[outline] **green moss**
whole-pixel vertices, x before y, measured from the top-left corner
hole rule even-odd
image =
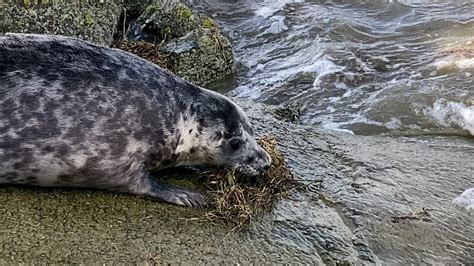
[[[86,14],[85,19],[86,24],[89,26],[92,26],[90,25],[94,24],[94,20],[92,15],[90,14]]]
[[[153,13],[161,10],[160,6],[156,5],[150,5],[146,7],[144,13],[148,14],[152,14]]]
[[[179,6],[176,11],[176,15],[178,19],[188,19],[193,15],[192,11],[188,8],[183,6]]]
[[[206,18],[204,19],[202,24],[204,28],[215,29],[216,27],[215,22],[210,18]]]
[[[34,17],[36,17],[37,14],[35,10],[33,9],[28,9],[28,11],[27,11],[29,16]]]
[[[216,51],[217,39],[212,37],[214,35],[207,34],[203,34],[199,39],[201,46],[204,49],[208,51]]]
[[[167,36],[171,35],[172,32],[171,27],[168,26],[166,27],[165,28],[160,31],[162,32],[160,32],[162,36]]]
[[[18,28],[20,28],[24,26],[24,23],[22,21],[18,20],[16,21],[15,22],[15,26]]]

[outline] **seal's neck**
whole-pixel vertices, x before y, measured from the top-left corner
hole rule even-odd
[[[195,165],[203,162],[203,157],[206,150],[205,145],[205,138],[202,125],[198,121],[196,118],[186,118],[183,116],[181,116],[178,122],[177,126],[176,131],[178,138],[177,147],[176,145],[175,153],[178,157],[175,163],[177,167],[178,166]]]

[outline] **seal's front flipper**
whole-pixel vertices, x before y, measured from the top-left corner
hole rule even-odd
[[[166,184],[156,180],[152,177],[148,176],[140,189],[140,193],[139,194],[166,202],[184,206],[195,207],[199,207],[201,208],[207,205],[207,200],[203,195],[196,191],[188,189]]]
[[[166,202],[185,206],[196,207],[203,207],[207,204],[206,199],[203,195],[196,191],[166,184],[156,181],[155,185],[153,188],[153,197],[155,197]]]

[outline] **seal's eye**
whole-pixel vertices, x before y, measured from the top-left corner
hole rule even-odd
[[[233,139],[229,142],[228,146],[230,150],[235,151],[239,149],[241,145],[241,141],[238,139]]]

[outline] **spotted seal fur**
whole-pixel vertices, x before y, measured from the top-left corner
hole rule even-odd
[[[256,143],[252,130],[243,111],[225,96],[193,85],[149,62],[129,53],[64,36],[25,34],[8,34],[0,36],[0,184],[27,184],[39,186],[89,187],[141,195],[180,205],[201,206],[205,204],[205,198],[198,192],[165,184],[149,176],[149,171],[175,166],[212,165],[234,167],[253,175],[268,169],[271,162],[269,155]]]

